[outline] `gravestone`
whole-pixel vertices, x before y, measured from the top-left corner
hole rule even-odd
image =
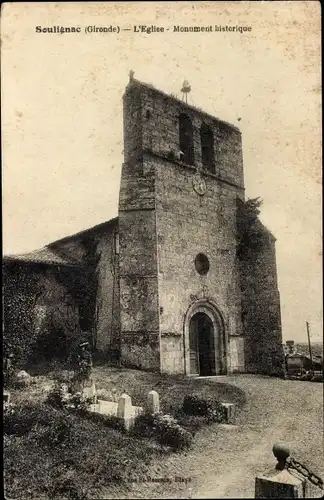
[[[120,397],[118,403],[117,413],[117,417],[122,420],[125,430],[129,430],[132,426],[134,422],[134,413],[130,396],[124,393]]]
[[[159,394],[155,391],[153,390],[148,393],[147,402],[147,409],[148,413],[152,414],[156,413],[160,411],[159,396]]]

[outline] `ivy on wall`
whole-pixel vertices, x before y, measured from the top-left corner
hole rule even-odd
[[[237,255],[240,260],[244,261],[249,260],[252,256],[252,258],[262,249],[263,239],[263,234],[260,225],[259,215],[260,213],[260,208],[263,202],[258,196],[257,198],[249,199],[244,202],[238,199],[237,212],[237,234],[238,238],[237,251]]]
[[[35,363],[61,357],[65,359],[68,354],[71,344],[80,334],[77,295],[84,291],[77,272],[54,267],[46,268],[42,266],[18,264],[4,265],[3,275],[4,279],[4,293],[3,310],[4,314],[3,345],[3,358],[13,355],[12,362],[20,367]]]
[[[37,333],[33,327],[34,323],[34,309],[38,299],[42,291],[40,284],[35,276],[30,274],[22,266],[4,266],[3,273],[3,294],[4,298],[3,305],[4,320],[3,325],[3,356],[13,355],[14,362],[23,364],[27,361],[32,351],[36,338]]]

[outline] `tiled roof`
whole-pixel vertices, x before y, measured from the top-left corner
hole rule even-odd
[[[79,267],[80,263],[75,260],[71,258],[63,257],[59,255],[52,250],[45,246],[44,248],[30,252],[25,254],[13,255],[7,255],[3,257],[4,263],[15,262],[48,264],[49,265],[62,265],[72,267]]]
[[[86,237],[91,234],[99,233],[106,230],[110,227],[115,227],[118,223],[118,217],[116,217],[109,220],[86,229],[72,235],[67,236],[53,242],[47,245],[48,248],[55,248],[56,245],[59,244],[69,241],[69,240],[79,238]]]
[[[92,227],[70,236],[68,236],[49,244],[42,248],[25,254],[10,255],[6,255],[2,258],[4,263],[17,262],[29,264],[37,264],[58,265],[77,268],[83,266],[84,264],[81,259],[75,258],[76,253],[65,249],[61,245],[66,242],[73,241],[85,237],[83,238],[108,230],[109,227],[115,227],[118,223],[118,219],[117,217],[110,220]]]

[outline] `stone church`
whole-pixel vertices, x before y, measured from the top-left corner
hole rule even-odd
[[[217,375],[238,372],[270,373],[273,354],[282,344],[280,301],[277,280],[275,238],[259,221],[257,227],[262,240],[261,248],[248,263],[237,258],[237,218],[239,204],[244,204],[245,198],[241,132],[238,128],[134,78],[132,73],[123,98],[124,122],[124,162],[122,166],[118,217],[75,235],[61,239],[29,254],[3,257],[7,275],[22,270],[42,280],[43,288],[35,306],[35,329],[52,308],[70,305],[76,314],[80,330],[92,330],[95,348],[103,353],[115,352],[123,365],[167,373],[193,375]]]

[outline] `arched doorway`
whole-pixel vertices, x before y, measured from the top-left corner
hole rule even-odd
[[[202,312],[197,312],[191,319],[189,327],[190,349],[190,372],[204,376],[216,374],[215,357],[215,344],[213,323],[212,322],[208,315]]]
[[[200,301],[189,308],[185,321],[185,373],[189,375],[211,376],[214,375],[226,374],[227,369],[225,332],[222,317],[216,307],[212,304],[202,301]]]

